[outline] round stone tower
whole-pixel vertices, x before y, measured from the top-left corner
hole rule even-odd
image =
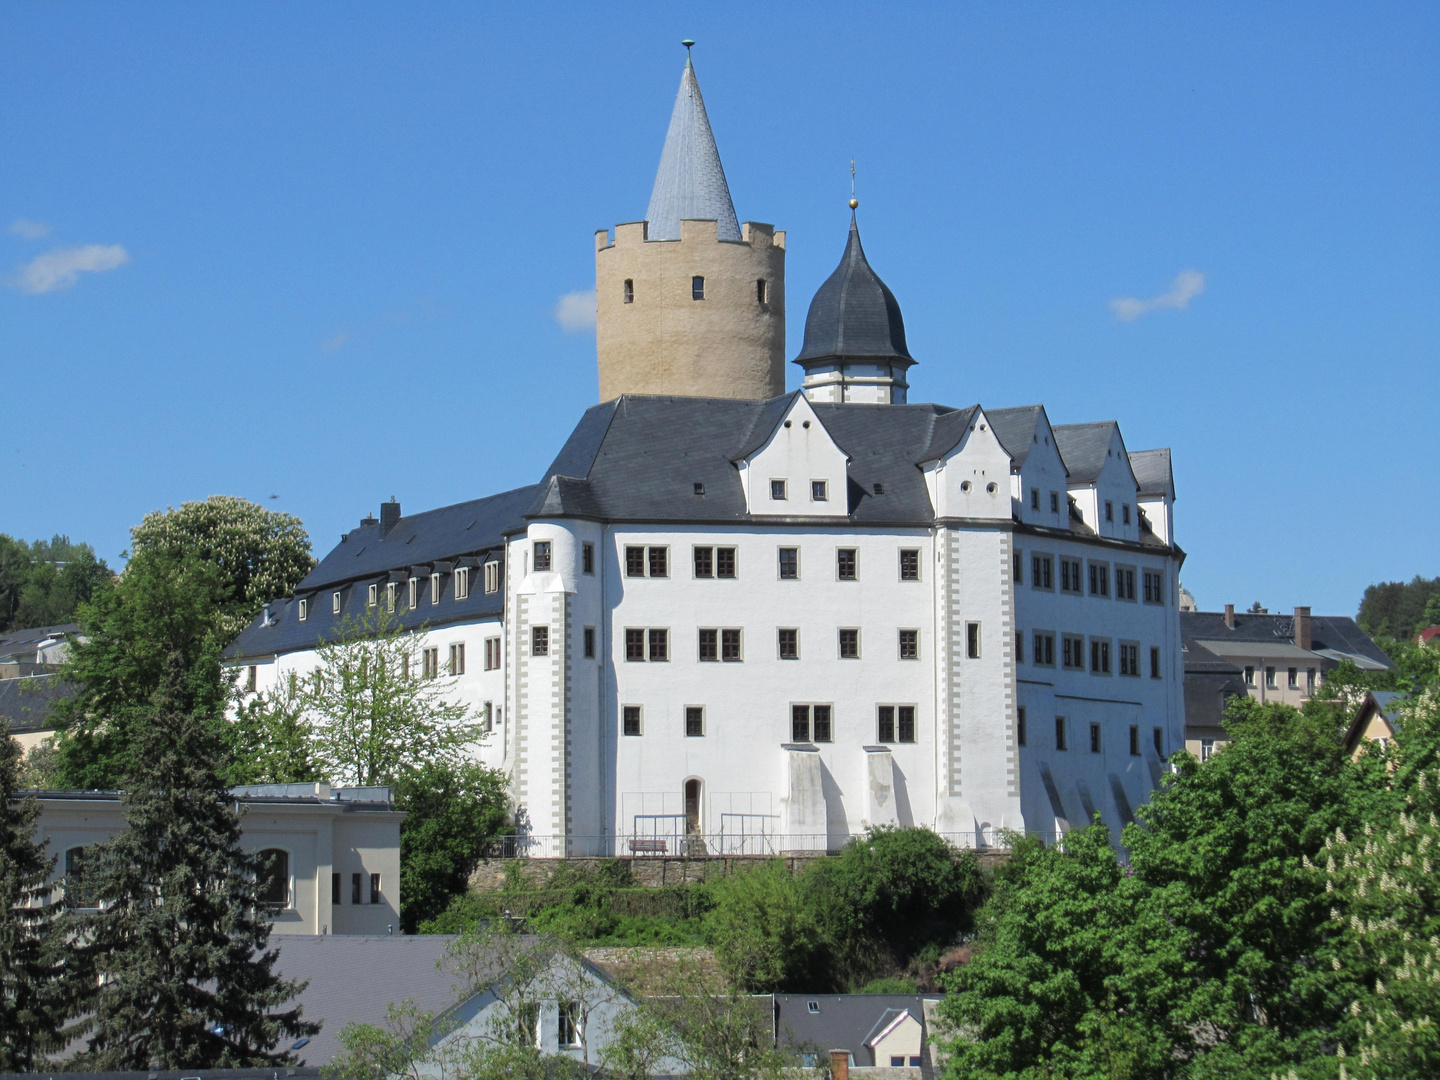
[[[784,394],[785,301],[784,284],[785,234],[764,223],[738,223],[692,64],[687,59],[645,221],[616,225],[613,244],[606,229],[596,233],[597,347],[601,401],[627,394],[645,394],[762,399]]]

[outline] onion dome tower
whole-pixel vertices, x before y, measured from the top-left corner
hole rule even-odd
[[[851,198],[852,217],[848,241],[839,266],[817,291],[807,314],[803,347],[795,362],[804,369],[803,391],[811,402],[905,404],[908,391],[907,370],[917,362],[908,354],[902,314],[894,295],[868,264],[861,244],[855,212],[858,202]]]
[[[596,232],[597,352],[601,402],[632,393],[764,400],[784,393],[785,304],[784,281],[785,234],[766,224],[738,221],[688,49],[694,42],[686,41],[687,55],[645,221],[616,225],[613,243],[607,229]]]

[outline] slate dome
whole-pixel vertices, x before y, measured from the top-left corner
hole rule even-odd
[[[794,362],[803,366],[824,360],[861,360],[907,366],[916,363],[908,352],[902,314],[894,295],[869,265],[862,248],[856,220],[853,213],[849,236],[841,263],[815,294],[808,311],[802,350]]]

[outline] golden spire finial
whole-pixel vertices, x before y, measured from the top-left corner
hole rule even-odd
[[[849,205],[853,212],[858,207],[858,200],[855,195],[855,179],[856,171],[854,158],[852,158],[850,170],[851,176],[851,197],[849,201]]]

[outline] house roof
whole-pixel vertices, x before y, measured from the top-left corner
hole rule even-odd
[[[908,352],[902,314],[893,294],[867,262],[861,243],[854,212],[845,250],[838,266],[816,292],[808,311],[802,349],[794,362],[803,366],[852,358],[909,366],[916,363]]]
[[[1197,642],[1214,654],[1227,658],[1236,657],[1247,659],[1291,659],[1303,661],[1313,659],[1313,653],[1296,647],[1287,641],[1277,640],[1271,641],[1223,641],[1205,640]]]
[[[1174,490],[1171,453],[1168,448],[1129,452],[1129,458],[1141,495],[1172,495]]]
[[[1119,426],[1114,420],[1054,426],[1052,431],[1064,462],[1072,480],[1078,483],[1091,483],[1099,477],[1108,456],[1112,436]]]
[[[925,1038],[924,1001],[937,999],[939,995],[865,994],[821,995],[817,994],[775,994],[777,1042],[783,1046],[795,1047],[810,1046],[824,1052],[833,1049],[848,1049],[858,1064],[872,1062],[870,1040],[901,1012],[908,1011],[920,1024]],[[814,1002],[819,1011],[811,1013],[808,1005]]]
[[[1406,700],[1410,695],[1404,692],[1382,691],[1369,691],[1362,700],[1354,718],[1349,725],[1343,739],[1343,744],[1347,750],[1353,750],[1363,735],[1371,716],[1378,715],[1385,721],[1391,732],[1400,732],[1400,713],[1395,707],[1397,703]]]
[[[1294,645],[1293,615],[1234,613],[1234,629],[1227,627],[1224,614],[1219,612],[1180,612],[1181,636],[1188,640],[1223,642],[1228,650],[1233,643],[1241,642]],[[1393,668],[1393,662],[1350,617],[1314,615],[1311,619],[1311,651],[1328,659],[1361,658],[1384,669]]]
[[[1025,406],[984,411],[993,431],[1011,457],[1015,468],[1022,466],[1031,448],[1038,439],[1039,422],[1044,412],[1042,405]]]
[[[28,653],[32,654],[43,644],[64,638],[66,634],[79,633],[80,627],[75,622],[41,627],[11,629],[0,635],[0,662],[14,662]]]
[[[668,129],[646,216],[648,240],[680,240],[682,220],[716,220],[718,238],[723,241],[741,241],[741,232],[693,66],[687,57]]]
[[[40,674],[10,679],[0,679],[0,715],[9,725],[12,732],[44,730],[49,723],[49,713],[55,703],[73,696],[75,685],[61,681],[55,674]]]

